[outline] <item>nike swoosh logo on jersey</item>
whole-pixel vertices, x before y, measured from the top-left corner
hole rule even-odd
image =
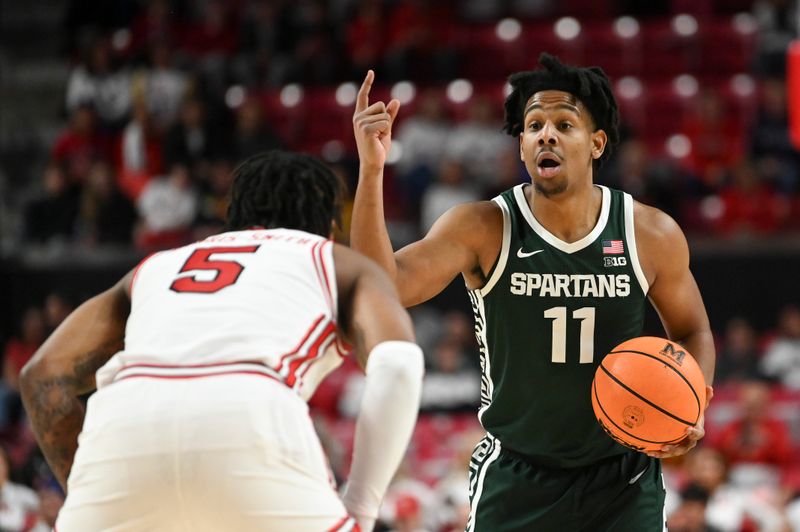
[[[634,484],[647,470],[647,467],[646,469],[642,471],[633,477],[629,482],[630,485]]]
[[[539,253],[543,252],[545,250],[538,250],[531,252],[523,252],[523,248],[521,246],[517,252],[517,256],[520,258],[526,258]]]

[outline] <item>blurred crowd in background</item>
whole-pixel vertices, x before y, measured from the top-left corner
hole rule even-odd
[[[444,211],[458,203],[488,198],[529,178],[519,160],[517,141],[501,132],[505,78],[514,71],[534,68],[539,52],[550,51],[569,62],[601,65],[611,76],[622,113],[623,141],[596,181],[625,190],[674,216],[687,233],[745,242],[800,231],[800,153],[789,142],[784,52],[800,26],[800,11],[795,0],[560,0],[270,0],[73,0],[67,3],[59,30],[61,61],[70,67],[62,92],[61,127],[15,175],[2,174],[4,239],[15,250],[36,249],[51,257],[70,250],[124,249],[142,253],[180,245],[223,230],[232,170],[239,160],[269,148],[287,148],[319,154],[355,190],[357,163],[350,119],[358,84],[370,67],[377,71],[373,98],[398,98],[402,103],[386,178],[388,223],[396,246],[419,238]],[[665,463],[670,531],[800,531],[800,308],[787,304],[767,330],[754,330],[746,317],[732,319],[718,335],[716,394],[706,420],[707,437],[699,451]],[[420,420],[408,456],[385,503],[381,525],[393,531],[462,531],[468,513],[467,462],[481,431],[476,418],[480,371],[470,315],[423,305],[411,311],[428,360]],[[19,398],[17,382],[20,369],[46,337],[80,301],[53,292],[20,315],[17,329],[0,336],[4,356],[0,398],[0,439],[7,453],[0,453],[0,530],[48,530],[63,498],[31,436]],[[336,478],[345,479],[362,376],[351,361],[326,381],[311,402]],[[338,238],[346,240],[347,222]]]

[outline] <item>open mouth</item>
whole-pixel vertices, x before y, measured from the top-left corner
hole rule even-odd
[[[544,153],[539,156],[537,162],[537,168],[540,175],[546,178],[555,176],[558,172],[560,168],[560,162],[553,154]]]

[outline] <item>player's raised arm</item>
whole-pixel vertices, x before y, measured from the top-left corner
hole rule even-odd
[[[385,161],[391,145],[392,127],[400,106],[398,101],[369,103],[369,93],[375,76],[370,69],[358,93],[353,121],[360,161],[358,186],[356,191],[351,224],[351,246],[377,262],[388,274],[397,287],[403,305],[410,306],[427,300],[439,293],[457,274],[485,270],[492,265],[481,265],[477,249],[492,245],[491,235],[499,233],[486,230],[493,223],[503,223],[500,211],[492,203],[471,204],[454,208],[439,220],[424,239],[394,253],[386,227],[383,204],[383,176]],[[479,274],[478,279],[470,289],[481,285]],[[493,260],[499,250],[499,241],[494,252]]]
[[[362,530],[372,530],[383,496],[402,459],[413,431],[419,405],[424,364],[422,352],[415,343],[411,319],[400,303],[394,288],[384,272],[369,260],[338,244],[334,249],[339,300],[340,326],[356,345],[359,362],[366,371],[366,384],[356,426],[353,460],[344,502],[349,513],[357,519]]]
[[[702,297],[689,267],[689,249],[683,232],[669,216],[659,210],[636,204],[636,236],[645,271],[650,273],[648,297],[658,312],[666,332],[671,340],[681,343],[696,359],[703,373],[707,385],[706,406],[713,395],[712,387],[716,357],[713,337]],[[660,458],[683,454],[692,448],[704,435],[704,416],[695,427],[690,427],[687,439],[679,444],[665,446],[662,451],[650,455]]]
[[[66,490],[67,480],[78,444],[78,436],[83,425],[85,409],[78,397],[96,388],[95,372],[123,347],[126,321],[130,310],[129,291],[130,273],[113,287],[83,303],[58,327],[23,368],[20,377],[20,389],[23,402],[37,440],[47,461],[60,484]]]

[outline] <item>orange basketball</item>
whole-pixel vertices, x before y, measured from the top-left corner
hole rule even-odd
[[[638,451],[658,450],[663,445],[677,442],[684,438],[687,427],[695,425],[704,409],[706,392],[704,377],[695,359],[680,345],[665,339],[656,337],[639,337],[624,342],[612,350],[602,361],[595,374],[592,386],[592,404],[596,417],[606,432],[619,443]]]

